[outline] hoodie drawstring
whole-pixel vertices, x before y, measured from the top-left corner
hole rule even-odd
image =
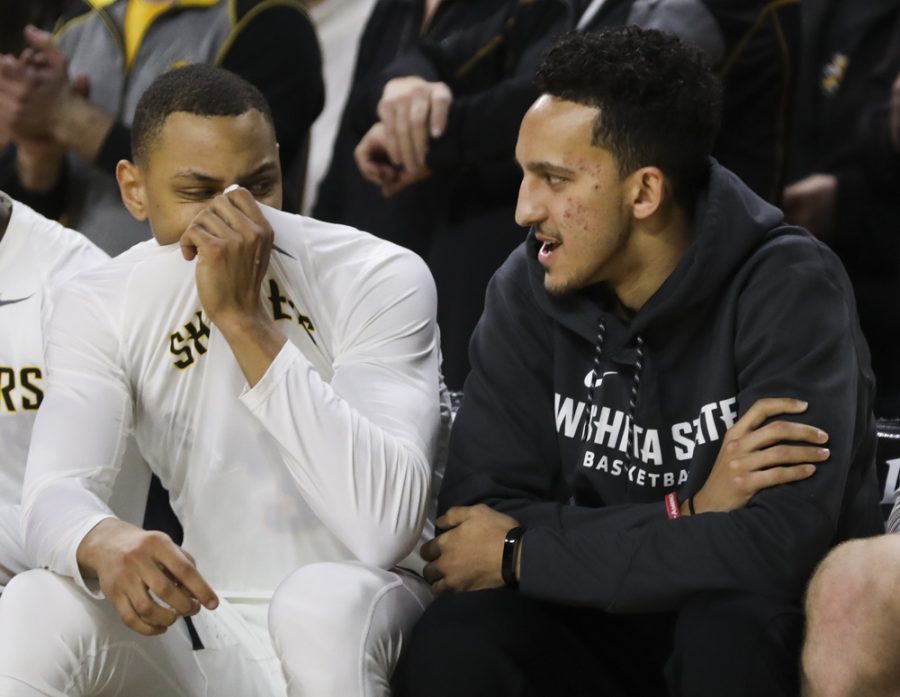
[[[632,382],[626,426],[628,430],[626,447],[627,463],[630,467],[633,457],[633,444],[634,422],[639,393],[644,357],[643,349],[644,341],[639,334],[636,338],[636,359],[634,376]],[[586,437],[590,430],[590,424],[594,408],[594,394],[597,383],[597,379],[601,374],[600,368],[606,328],[602,318],[599,318],[597,328],[597,335],[593,360],[593,378],[588,389],[584,431]]]

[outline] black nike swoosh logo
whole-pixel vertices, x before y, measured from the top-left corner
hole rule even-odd
[[[295,259],[297,258],[287,252],[276,245],[273,244],[273,249],[281,254],[289,257],[290,258]]]
[[[34,294],[21,298],[9,300],[4,300],[0,299],[0,307],[7,305],[10,305],[25,301],[30,298]]]

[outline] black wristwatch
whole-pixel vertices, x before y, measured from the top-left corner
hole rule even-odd
[[[501,576],[506,586],[513,589],[518,588],[519,582],[516,572],[516,563],[519,553],[519,547],[526,528],[521,526],[517,526],[510,529],[506,534],[503,547],[501,563]]]

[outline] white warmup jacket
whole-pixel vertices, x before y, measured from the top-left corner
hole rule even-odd
[[[354,559],[386,568],[411,552],[425,521],[433,456],[439,432],[438,348],[435,287],[425,264],[412,253],[354,229],[262,208],[275,231],[275,243],[260,299],[289,339],[259,383],[250,390],[225,339],[204,315],[195,286],[194,263],[183,260],[179,246],[144,242],[70,284],[57,302],[48,340],[47,357],[51,375],[44,404],[37,420],[23,497],[23,521],[27,550],[39,564],[72,578],[90,592],[76,568],[76,548],[87,532],[111,513],[107,501],[119,470],[126,435],[133,433],[144,458],[171,494],[173,507],[184,527],[184,548],[194,556],[199,570],[221,596],[232,600],[269,599],[277,584],[295,568],[314,561]]]
[[[61,284],[80,271],[105,261],[107,256],[81,235],[39,215],[23,204],[14,201],[11,219],[0,243],[0,590],[15,573],[30,568],[22,549],[19,508],[29,443],[35,416],[44,396],[46,370],[43,355],[43,324],[51,309],[50,287]]]

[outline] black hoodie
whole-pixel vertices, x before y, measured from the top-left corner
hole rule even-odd
[[[527,529],[522,545],[521,592],[543,599],[619,611],[677,610],[695,592],[719,590],[748,592],[797,601],[817,561],[839,540],[883,532],[874,467],[875,437],[868,349],[858,327],[852,289],[835,254],[803,230],[783,225],[781,212],[760,199],[726,169],[714,164],[710,184],[696,205],[694,240],[671,275],[630,321],[624,321],[602,283],[561,299],[547,295],[533,235],[510,256],[491,282],[483,315],[471,343],[472,371],[465,385],[466,395],[454,427],[439,509],[484,502],[517,518]],[[807,481],[762,490],[740,510],[668,519],[663,501],[666,492],[677,491],[680,500],[699,491],[712,469],[726,428],[765,396],[807,399],[810,408],[797,418],[829,432],[831,456]],[[598,374],[594,370],[599,324],[604,327]],[[636,427],[628,429],[632,410]]]

